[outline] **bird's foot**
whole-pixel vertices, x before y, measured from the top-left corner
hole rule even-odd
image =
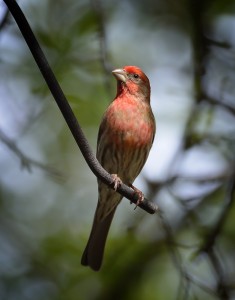
[[[118,174],[111,174],[113,180],[114,190],[116,191],[118,187],[122,184],[122,180],[116,175]]]
[[[138,196],[138,199],[136,203],[136,205],[134,209],[134,211],[137,207],[138,206],[144,201],[144,195],[141,191],[131,184],[129,186],[134,190],[134,194],[135,192]]]

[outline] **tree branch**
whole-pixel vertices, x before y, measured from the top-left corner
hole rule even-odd
[[[21,165],[21,167],[27,169],[29,173],[30,171],[31,173],[31,167],[33,166],[38,168],[44,171],[55,178],[59,179],[59,180],[63,178],[64,177],[62,173],[54,168],[29,157],[24,154],[19,148],[15,142],[9,137],[0,129],[0,141],[5,145],[19,158]]]
[[[190,274],[186,267],[183,265],[182,258],[177,248],[175,247],[176,245],[171,227],[167,220],[164,216],[162,212],[160,210],[159,215],[161,222],[161,224],[165,232],[165,237],[167,248],[171,257],[173,264],[178,272],[181,278],[178,290],[177,298],[175,299],[182,299],[181,291],[182,286],[184,289],[184,297],[183,299],[187,299],[187,296],[189,292],[190,286],[190,285],[194,285],[196,286],[207,293],[214,295],[216,294],[214,290],[209,286],[199,280],[194,276]]]
[[[235,184],[235,176],[233,176],[229,181],[227,191],[224,207],[224,208],[216,223],[211,231],[207,237],[203,245],[199,250],[198,252],[204,252],[208,253],[214,246],[216,239],[219,235],[222,229],[227,218],[227,216],[230,211],[235,199],[234,200]]]
[[[234,115],[235,115],[235,107],[234,107],[223,101],[222,101],[215,99],[214,98],[209,96],[204,93],[202,93],[201,97],[203,97],[199,100],[204,100],[211,104],[212,105],[216,106],[217,105],[222,107],[229,111]]]
[[[15,0],[2,0],[5,2],[13,16],[34,58],[50,90],[57,104],[67,123],[74,138],[82,153],[82,154],[93,173],[103,182],[112,188],[113,188],[113,180],[111,176],[100,164],[94,155],[74,114],[53,72],[50,67],[48,62],[23,13]],[[137,203],[138,199],[138,195],[129,187],[121,183],[117,190],[120,194],[129,199],[132,203]],[[156,212],[158,208],[154,203],[146,199],[138,206],[152,214]]]
[[[226,283],[226,279],[223,270],[222,266],[218,258],[215,253],[214,249],[211,248],[208,253],[208,256],[210,260],[215,273],[216,273],[217,279],[217,293],[220,299],[223,300],[229,300],[230,298],[229,294],[230,294],[228,285]]]

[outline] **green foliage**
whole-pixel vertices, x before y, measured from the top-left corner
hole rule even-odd
[[[70,104],[95,151],[96,137],[100,120],[105,109],[115,95],[115,83],[109,70],[110,66],[137,65],[146,68],[151,80],[152,92],[152,105],[156,114],[158,127],[152,157],[144,175],[140,180],[150,198],[156,200],[164,214],[150,217],[138,210],[129,212],[122,202],[116,226],[119,236],[111,229],[101,271],[96,273],[80,265],[80,258],[87,239],[97,199],[96,180],[83,159],[41,75],[13,21],[2,27],[0,33],[0,149],[1,153],[0,198],[0,299],[19,300],[140,299],[156,300],[217,299],[232,299],[234,292],[235,265],[234,192],[230,190],[234,180],[235,127],[234,112],[234,42],[231,35],[235,9],[233,0],[199,1],[190,0],[174,1],[98,1],[51,0],[47,1],[24,1],[22,7]],[[60,181],[54,179],[52,169],[62,173]],[[120,235],[126,225],[132,229]],[[7,143],[2,132],[9,137]]]

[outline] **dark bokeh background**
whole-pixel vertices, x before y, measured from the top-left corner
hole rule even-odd
[[[108,240],[103,267],[98,274],[80,265],[81,255],[87,240],[97,199],[97,188],[96,179],[87,166],[50,94],[14,21],[0,1],[0,276],[0,299],[14,300],[143,299],[153,300],[162,299],[235,299],[235,210],[233,206],[235,181],[235,6],[233,0],[126,1],[24,0],[19,3],[35,33],[91,145],[95,149],[97,132],[103,112],[115,95],[115,81],[110,72],[114,68],[126,65],[139,65],[150,78],[152,89],[152,106],[157,122],[157,133],[150,156],[143,171],[135,183],[147,197],[159,205],[163,214],[149,215],[123,200],[115,217]]]

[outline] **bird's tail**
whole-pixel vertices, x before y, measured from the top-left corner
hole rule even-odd
[[[82,265],[86,266],[90,266],[93,270],[97,271],[100,269],[102,262],[105,245],[110,226],[117,206],[115,206],[111,212],[101,221],[98,221],[97,214],[97,212],[99,208],[100,203],[98,201],[98,205],[96,211],[92,228],[88,242],[82,256],[81,263]]]

